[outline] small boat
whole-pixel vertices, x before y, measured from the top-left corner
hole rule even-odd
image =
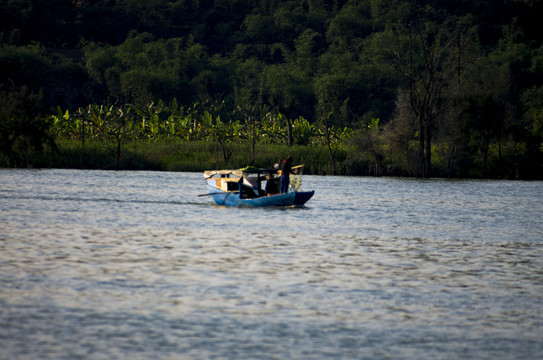
[[[301,177],[303,169],[303,165],[292,167],[294,174],[290,174],[290,180],[289,191],[286,193],[280,193],[280,183],[281,171],[274,169],[267,169],[248,167],[244,169],[234,170],[214,170],[204,171],[204,176],[208,189],[209,193],[200,195],[204,196],[208,195],[212,197],[216,204],[230,206],[255,206],[259,207],[278,206],[302,206],[314,195],[314,191],[301,191]]]

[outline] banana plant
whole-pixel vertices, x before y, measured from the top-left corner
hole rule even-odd
[[[286,129],[282,126],[284,125],[283,115],[274,111],[270,111],[262,118],[261,123],[261,131],[262,137],[266,142],[274,144],[284,142],[284,139],[287,135]]]
[[[312,124],[306,119],[301,116],[294,120],[292,127],[293,137],[295,143],[299,145],[310,145],[314,138],[318,137],[318,130],[316,126]]]
[[[77,136],[79,133],[79,119],[73,116],[71,116],[69,110],[64,111],[59,107],[57,107],[57,113],[52,115],[51,116],[51,122],[53,126],[54,131],[57,136],[67,137],[71,138]]]

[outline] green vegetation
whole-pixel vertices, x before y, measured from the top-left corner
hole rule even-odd
[[[291,122],[292,146],[285,145],[286,134],[284,117],[274,109],[266,106],[250,110],[255,112],[250,121],[242,121],[248,110],[236,109],[229,111],[232,107],[223,102],[196,104],[188,108],[181,107],[175,100],[168,104],[161,102],[141,108],[130,105],[119,106],[107,104],[79,108],[74,112],[58,110],[57,114],[49,117],[50,128],[58,140],[59,150],[42,152],[34,163],[42,166],[96,168],[177,170],[201,171],[205,169],[229,166],[236,168],[252,164],[260,166],[270,166],[289,154],[296,155],[297,161],[307,161],[307,169],[311,172],[324,174],[334,172],[328,165],[331,153],[335,157],[346,152],[348,141],[353,135],[353,129],[330,126],[317,126],[301,116]]]
[[[270,166],[288,154],[306,164],[308,173],[339,174],[543,179],[543,36],[538,29],[538,17],[543,11],[543,2],[524,0],[493,1],[391,0],[146,0],[4,0],[0,4],[0,166],[179,170],[198,171],[216,167]]]

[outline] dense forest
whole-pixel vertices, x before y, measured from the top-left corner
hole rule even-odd
[[[0,0],[0,166],[38,166],[141,168],[176,170],[197,170],[212,166],[269,165],[290,153],[312,173],[337,174],[543,179],[543,36],[537,23],[543,11],[543,0],[146,0]]]

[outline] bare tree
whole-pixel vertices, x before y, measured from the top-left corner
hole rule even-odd
[[[454,80],[459,73],[462,61],[462,51],[468,40],[462,33],[461,27],[457,26],[454,19],[444,24],[430,23],[411,23],[399,26],[388,33],[389,37],[381,36],[384,45],[389,57],[404,80],[409,100],[410,108],[416,120],[418,143],[419,166],[418,175],[422,177],[431,177],[432,141],[437,119],[447,113],[454,99],[448,90],[456,85]]]

